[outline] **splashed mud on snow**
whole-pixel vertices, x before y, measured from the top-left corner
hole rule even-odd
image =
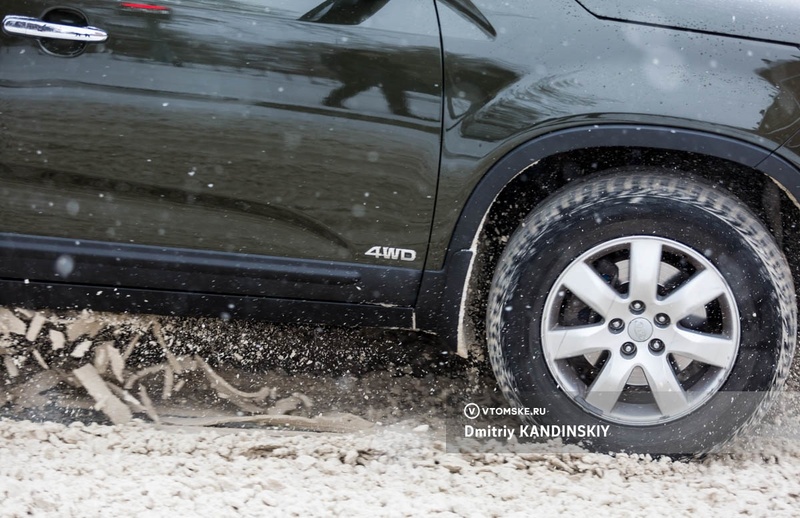
[[[159,423],[177,420],[203,419],[203,423],[242,422],[280,424],[279,415],[291,416],[291,428],[315,429],[311,420],[320,420],[320,427],[329,430],[333,413],[342,421],[342,413],[358,414],[346,420],[356,423],[359,419],[386,424],[403,419],[406,414],[440,416],[452,397],[483,389],[476,369],[467,369],[461,359],[441,353],[433,341],[408,333],[298,327],[293,329],[265,324],[202,319],[173,319],[142,316],[128,317],[87,312],[65,315],[8,309],[0,316],[14,332],[6,332],[0,353],[9,367],[0,373],[6,389],[0,401],[0,411],[10,416],[67,421],[74,419],[104,420],[121,425],[136,416]]]
[[[494,451],[462,455],[449,452],[444,442],[444,414],[468,399],[489,406],[502,405],[493,383],[483,368],[442,353],[434,340],[402,332],[277,326],[256,323],[79,313],[67,314],[0,309],[0,381],[0,483],[0,516],[161,516],[170,513],[188,516],[263,516],[277,510],[286,515],[421,515],[497,516],[517,513],[553,515],[576,511],[618,515],[675,514],[722,512],[792,516],[800,506],[800,407],[796,399],[784,398],[753,436],[743,439],[729,453],[686,462],[640,456],[590,454],[575,446],[516,449],[505,445]],[[219,423],[229,428],[199,427]]]

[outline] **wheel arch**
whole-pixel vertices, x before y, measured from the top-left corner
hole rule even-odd
[[[790,260],[794,279],[800,275],[800,253],[800,170],[771,150],[728,136],[665,126],[617,125],[594,125],[568,129],[544,135],[520,145],[496,162],[477,184],[463,207],[450,241],[443,270],[425,273],[417,309],[417,327],[434,331],[461,356],[483,357],[483,317],[485,313],[485,300],[494,267],[506,240],[522,218],[550,194],[574,181],[595,175],[614,167],[640,164],[693,173],[724,186],[742,199],[768,227]]]

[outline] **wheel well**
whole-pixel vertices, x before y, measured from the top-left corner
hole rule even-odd
[[[495,267],[508,239],[523,218],[548,196],[572,182],[600,174],[613,168],[634,166],[653,167],[679,174],[691,174],[723,188],[739,198],[763,222],[787,257],[795,280],[800,276],[800,208],[775,182],[762,172],[728,160],[695,153],[646,148],[623,148],[605,147],[585,149],[558,154],[541,160],[518,175],[505,186],[493,203],[481,231],[475,264],[470,278],[466,304],[467,314],[464,325],[470,356],[482,361],[485,348],[485,322],[486,300]]]

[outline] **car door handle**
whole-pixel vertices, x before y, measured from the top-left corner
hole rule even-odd
[[[87,26],[82,27],[48,22],[36,18],[12,15],[8,15],[3,18],[3,31],[9,34],[37,38],[54,39],[85,42],[105,42],[108,37],[107,33],[99,28]]]

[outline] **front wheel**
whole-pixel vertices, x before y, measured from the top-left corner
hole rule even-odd
[[[704,453],[734,437],[758,416],[787,377],[795,344],[796,314],[794,289],[788,264],[769,233],[739,200],[730,194],[701,182],[664,176],[655,171],[622,171],[578,184],[559,192],[528,216],[511,238],[499,261],[490,292],[487,316],[487,339],[493,370],[506,397],[514,406],[543,409],[535,419],[537,425],[602,425],[607,432],[595,438],[573,437],[595,450],[669,454]]]

